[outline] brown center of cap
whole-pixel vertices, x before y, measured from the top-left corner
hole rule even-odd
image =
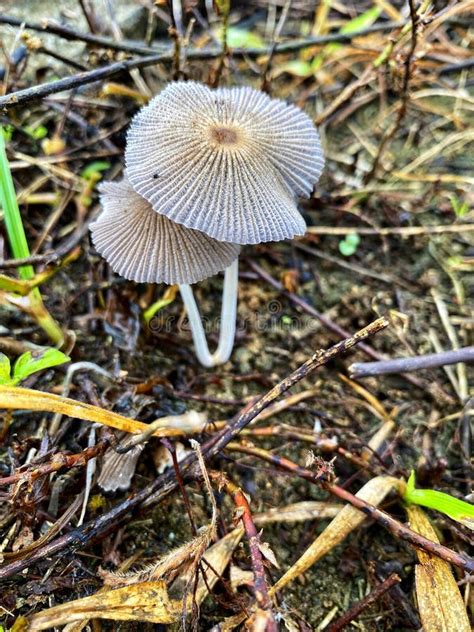
[[[222,145],[232,145],[237,144],[238,140],[238,134],[236,130],[228,127],[215,127],[211,129],[211,134],[212,138],[217,144]]]

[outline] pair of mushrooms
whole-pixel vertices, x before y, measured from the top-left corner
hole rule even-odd
[[[177,82],[169,85],[134,117],[128,133],[125,154],[125,175],[121,182],[104,182],[100,187],[103,212],[91,226],[92,240],[97,250],[118,274],[135,282],[178,284],[190,324],[197,357],[203,366],[210,367],[226,362],[231,354],[235,338],[239,253],[242,245],[282,240],[305,234],[306,225],[297,207],[297,196],[309,196],[323,169],[324,161],[318,134],[310,118],[298,108],[249,87],[221,88],[214,90],[195,82]],[[198,308],[190,285],[213,275],[225,269],[219,340],[216,352],[210,353]]]

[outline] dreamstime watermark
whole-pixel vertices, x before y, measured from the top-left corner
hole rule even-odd
[[[290,332],[297,330],[306,330],[314,320],[310,317],[303,315],[288,314],[282,304],[276,300],[272,300],[266,305],[265,309],[248,314],[245,318],[238,318],[236,332],[242,334],[253,332],[259,333],[271,331]],[[186,333],[191,331],[188,319],[176,315],[163,313],[155,315],[148,324],[150,331],[157,334]],[[202,315],[202,322],[206,335],[218,334],[220,330],[220,316],[211,316]]]

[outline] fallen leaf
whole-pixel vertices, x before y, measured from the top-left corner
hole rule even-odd
[[[37,613],[28,618],[28,627],[23,629],[33,632],[78,621],[87,618],[91,619],[95,618],[126,621],[135,621],[167,624],[175,622],[178,618],[181,610],[181,602],[169,599],[164,582],[157,582],[144,582],[105,592],[100,592],[91,596],[62,604]]]
[[[56,413],[83,420],[102,424],[129,433],[141,433],[149,430],[149,425],[139,421],[131,419],[105,409],[68,398],[40,391],[17,387],[0,386],[0,408],[9,409],[31,410]],[[184,415],[171,416],[162,418],[163,426],[155,431],[154,436],[169,436],[182,435],[187,429],[179,429],[179,422],[181,418],[188,425],[189,412]]]
[[[228,565],[235,549],[239,543],[242,537],[244,532],[243,528],[236,528],[205,551],[202,560],[202,567],[206,576],[206,580],[200,575],[196,591],[194,596],[196,605],[201,604],[212,589]],[[182,586],[186,586],[193,577],[188,573],[178,580]],[[192,602],[193,596],[189,594],[189,607]]]
[[[259,544],[259,548],[262,554],[271,564],[277,568],[280,568],[275,555],[269,544],[266,542],[261,542],[260,540]]]
[[[274,594],[291,581],[305,572],[322,557],[325,555],[344,539],[349,533],[360,525],[366,518],[365,514],[351,505],[346,505],[296,562],[280,579],[270,590],[270,594]],[[386,476],[379,476],[370,480],[357,492],[356,496],[365,500],[376,507],[392,489],[396,488],[401,484],[398,479]]]
[[[342,503],[338,503],[321,501],[303,501],[287,505],[273,508],[265,512],[254,515],[254,522],[257,526],[275,522],[299,522],[316,519],[333,518],[339,513],[344,506]]]
[[[418,607],[424,630],[440,632],[470,632],[471,628],[465,606],[461,594],[451,570],[449,563],[418,548],[417,555],[420,563],[415,567],[415,579]],[[439,542],[437,535],[424,511],[419,506],[411,505],[407,509],[411,529],[434,542]]]

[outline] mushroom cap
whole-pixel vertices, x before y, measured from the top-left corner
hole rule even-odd
[[[155,211],[184,226],[202,231],[215,239],[242,244],[276,241],[304,234],[306,226],[294,200],[297,195],[310,195],[314,184],[322,172],[324,161],[318,134],[310,118],[299,109],[249,87],[222,88],[214,90],[195,82],[176,82],[168,86],[135,116],[129,129],[125,154],[127,175],[134,189],[149,201]]]
[[[217,241],[198,231],[184,227],[155,212],[147,201],[136,193],[127,179],[117,182],[104,182],[99,186],[103,211],[90,228],[95,249],[108,261],[114,271],[127,279],[138,282],[175,284],[194,283],[213,275],[229,266],[239,255],[240,247],[235,244]]]

